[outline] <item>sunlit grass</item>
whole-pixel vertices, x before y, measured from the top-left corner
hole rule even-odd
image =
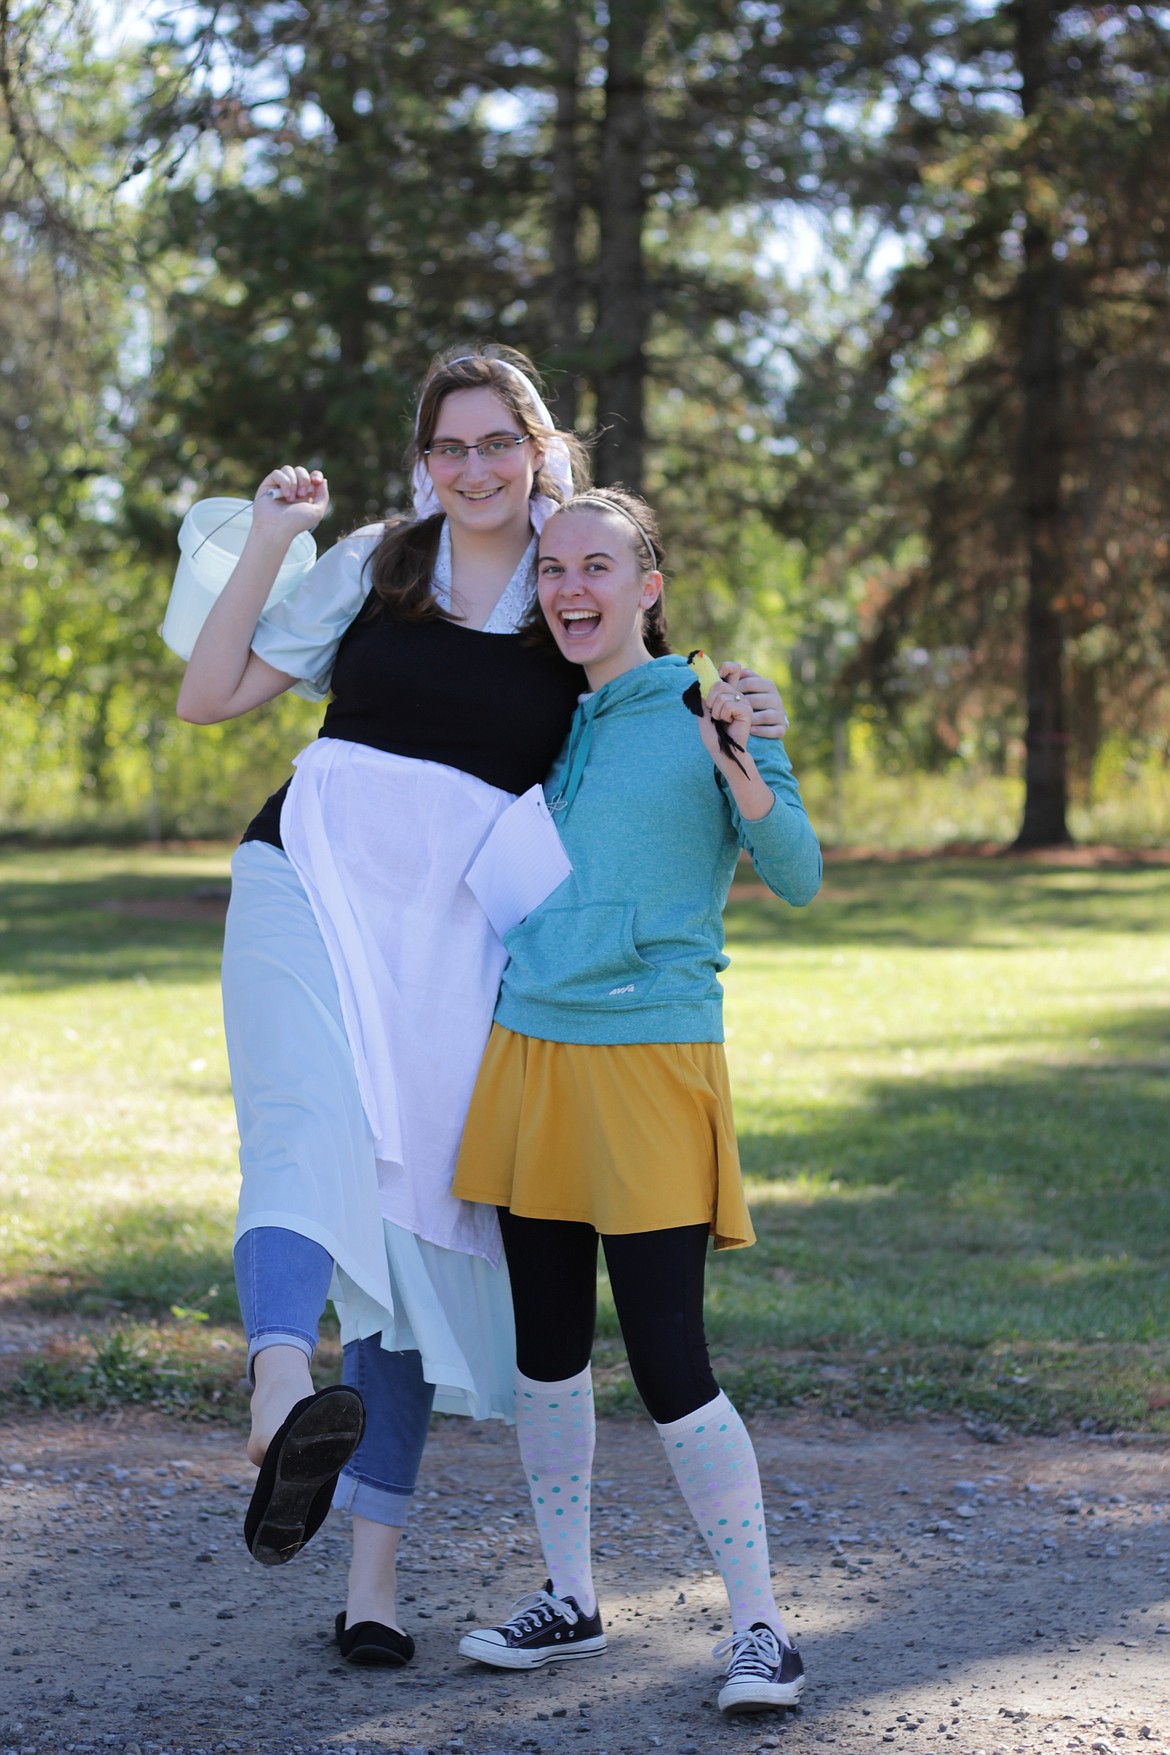
[[[937,1405],[940,1399],[1013,1421],[1087,1420],[1165,1426],[1165,1414],[1146,1405],[1170,1388],[1165,1342],[1170,1330],[1170,1183],[1166,1129],[1170,1042],[1170,899],[1164,870],[1066,870],[998,862],[831,865],[824,900],[803,916],[748,899],[728,916],[734,959],[728,978],[729,1041],[741,1142],[761,1242],[758,1250],[717,1260],[712,1278],[712,1333],[726,1352],[745,1345],[851,1364],[836,1399]]]
[[[4,930],[0,937],[0,1049],[7,1071],[0,1103],[1,1273],[14,1292],[95,1312],[116,1304],[154,1309],[195,1304],[225,1318],[236,1310],[225,1246],[236,1187],[235,1136],[217,987],[221,911],[197,893],[226,883],[225,854],[62,853],[6,856],[1,864]],[[159,905],[188,909],[194,920],[151,911]],[[147,905],[145,914],[121,911],[128,899]]]
[[[729,913],[728,1046],[759,1247],[715,1257],[710,1278],[710,1331],[722,1378],[741,1401],[774,1405],[810,1399],[848,1412],[954,1408],[984,1423],[1040,1427],[1076,1421],[1146,1430],[1170,1430],[1170,1184],[1166,1127],[1170,1042],[1170,882],[1164,869],[1073,870],[1004,861],[831,864],[822,900],[796,913],[742,883]],[[152,853],[90,850],[6,854],[0,862],[0,1047],[7,1073],[0,1096],[0,1271],[7,1300],[74,1311],[106,1333],[111,1319],[126,1324],[142,1357],[185,1360],[185,1382],[222,1383],[224,1341],[236,1308],[229,1261],[237,1150],[218,1005],[219,909],[198,894],[226,882],[226,849]],[[106,1371],[98,1337],[70,1394],[105,1394],[108,1382],[141,1383],[133,1359]],[[628,1400],[611,1311],[603,1295],[600,1359],[611,1405]]]

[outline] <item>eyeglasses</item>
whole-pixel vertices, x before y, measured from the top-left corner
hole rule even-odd
[[[423,455],[444,465],[455,466],[466,462],[469,452],[476,451],[485,462],[498,462],[515,455],[516,449],[528,441],[532,434],[494,436],[476,444],[445,443],[423,448]]]

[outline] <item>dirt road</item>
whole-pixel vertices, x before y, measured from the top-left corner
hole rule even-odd
[[[522,1676],[485,1671],[457,1657],[463,1625],[495,1618],[542,1577],[509,1431],[440,1420],[426,1458],[419,1511],[404,1549],[402,1614],[419,1643],[415,1664],[400,1672],[359,1671],[340,1663],[331,1622],[343,1599],[346,1521],[338,1516],[295,1563],[266,1572],[248,1558],[238,1533],[252,1478],[236,1431],[135,1416],[44,1416],[10,1418],[0,1428],[0,1750],[32,1755],[317,1754],[597,1755],[771,1751],[913,1751],[915,1755],[1121,1755],[1126,1749],[1170,1753],[1170,1446],[1092,1438],[982,1443],[950,1423],[867,1430],[849,1421],[802,1417],[753,1420],[770,1505],[773,1567],[811,1679],[800,1711],[724,1721],[714,1706],[721,1667],[708,1654],[724,1630],[720,1590],[647,1422],[605,1420],[599,1432],[595,1513],[598,1582],[611,1640],[604,1657]]]

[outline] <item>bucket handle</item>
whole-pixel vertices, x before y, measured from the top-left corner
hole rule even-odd
[[[234,511],[203,538],[191,553],[192,560],[212,537],[245,511],[251,511],[253,502],[249,502]],[[277,490],[271,489],[266,491],[265,497],[278,498]]]

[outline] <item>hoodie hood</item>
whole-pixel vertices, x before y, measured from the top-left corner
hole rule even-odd
[[[671,696],[679,699],[693,678],[693,673],[684,657],[672,654],[635,666],[580,701],[575,713],[565,750],[554,771],[549,807],[554,812],[567,813],[578,793],[585,773],[596,725],[602,719],[612,720],[654,709]]]
[[[775,800],[765,817],[745,823],[703,742],[697,723],[681,699],[694,676],[681,656],[668,656],[641,664],[579,702],[568,741],[545,786],[572,869],[557,888],[504,937],[509,956],[495,1019],[513,1033],[555,1041],[600,1044],[718,1041],[722,1035],[722,997],[718,976],[725,964],[721,913],[741,847],[750,853],[759,876],[777,893],[798,904],[810,900],[819,882],[820,858],[782,742],[753,739],[752,754]]]

